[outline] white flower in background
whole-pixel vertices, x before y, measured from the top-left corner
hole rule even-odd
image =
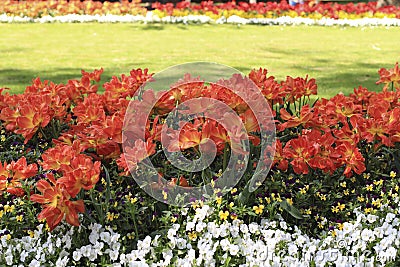
[[[56,266],[59,267],[66,267],[69,261],[69,260],[68,256],[64,256],[64,257],[61,258],[61,256],[56,262]]]
[[[26,257],[30,254],[26,251],[22,251],[20,255],[20,260],[21,262],[25,262]]]
[[[374,223],[379,217],[375,215],[369,214],[367,216],[367,221],[370,223]]]
[[[8,265],[12,265],[13,263],[13,258],[12,254],[7,254],[9,255],[5,256],[6,264]]]
[[[289,244],[288,245],[288,254],[293,256],[293,255],[298,253],[298,249],[296,245],[292,243],[291,243]]]
[[[220,225],[219,229],[220,231],[219,235],[222,237],[226,237],[229,233],[229,228],[230,224],[225,221],[224,222],[224,223]]]
[[[194,229],[195,227],[195,222],[191,221],[187,223],[186,227],[186,231],[190,231]]]
[[[200,233],[201,232],[202,232],[205,227],[206,229],[207,224],[203,222],[198,222],[196,225],[196,232]]]
[[[193,219],[195,221],[203,221],[206,217],[207,216],[210,209],[210,206],[208,205],[204,205],[200,208],[197,208],[196,211],[196,213]]]
[[[213,237],[215,238],[219,238],[220,234],[220,229],[216,224],[216,223],[212,221],[213,222],[208,222],[207,227],[207,231],[212,234]]]
[[[374,235],[373,231],[372,231],[369,229],[364,229],[361,234],[361,236],[362,240],[367,241],[372,241],[374,239]]]
[[[158,246],[158,241],[161,236],[162,235],[156,235],[152,241],[151,244],[156,247]]]
[[[38,260],[34,259],[30,262],[29,267],[40,267],[40,262]]]
[[[182,238],[177,238],[176,240],[176,244],[177,248],[182,250],[186,248],[187,243],[186,239]]]
[[[240,231],[245,234],[247,234],[249,231],[248,226],[245,224],[241,224],[240,227]]]
[[[229,248],[230,244],[229,240],[225,238],[226,239],[221,240],[220,243],[221,248],[223,251],[227,251]]]
[[[389,214],[386,214],[385,220],[387,223],[391,223],[396,217],[396,215],[392,213],[387,213]]]
[[[144,240],[140,241],[138,241],[137,248],[138,246],[138,250],[142,250],[146,251],[150,249],[151,243],[151,238],[150,236],[146,236],[146,238]]]
[[[74,251],[73,254],[73,260],[75,261],[79,261],[81,259],[82,255],[80,250],[76,251]]]
[[[40,234],[33,238],[29,236],[7,240],[2,236],[0,251],[3,255],[2,263],[12,266],[41,266],[45,264],[52,264],[58,266],[78,265],[80,260],[91,261],[99,260],[100,255],[111,266],[169,266],[173,265],[184,266],[217,266],[221,264],[220,257],[223,263],[229,256],[232,260],[241,259],[245,262],[242,266],[310,266],[310,262],[314,261],[317,267],[329,264],[336,266],[375,266],[384,265],[396,258],[400,246],[399,215],[392,213],[386,213],[376,217],[365,215],[356,210],[357,219],[352,222],[343,223],[343,230],[337,230],[337,237],[328,235],[324,238],[318,239],[311,238],[294,226],[293,231],[284,229],[286,224],[282,218],[276,221],[262,220],[261,225],[254,222],[248,225],[239,219],[231,222],[225,221],[221,224],[215,221],[206,223],[201,220],[204,209],[199,209],[198,216],[194,228],[197,232],[196,241],[190,241],[188,232],[178,224],[172,225],[167,234],[167,243],[158,235],[153,238],[149,236],[137,242],[137,250],[125,251],[123,245],[119,241],[120,235],[109,228],[94,224],[90,226],[91,233],[85,239],[80,241],[83,245],[79,248],[72,248],[64,245],[68,243],[73,246],[75,238],[79,238],[79,230],[74,232],[65,227],[61,227],[51,234],[37,230]],[[193,220],[192,216],[188,216],[186,224]]]
[[[253,222],[249,224],[249,232],[253,234],[257,233],[258,229],[258,224],[257,224]]]
[[[108,232],[101,232],[100,235],[101,240],[108,244],[110,244],[111,240],[111,234]],[[93,243],[94,245],[97,241],[97,238],[95,242],[95,243]]]
[[[229,251],[230,255],[235,256],[238,254],[239,250],[239,246],[234,244],[230,244],[229,249]]]

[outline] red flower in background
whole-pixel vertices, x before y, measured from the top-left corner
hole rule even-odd
[[[43,194],[33,194],[30,199],[35,202],[42,204],[43,208],[41,212],[38,216],[38,220],[45,219],[50,229],[53,230],[64,218],[70,224],[75,226],[79,226],[78,213],[81,212],[81,213],[85,211],[83,200],[74,201],[70,199],[71,197],[68,193],[63,187],[63,185],[57,182],[52,173],[47,174],[47,178],[51,183],[45,180],[40,180],[37,184],[37,190]]]
[[[56,145],[56,146],[45,151],[41,156],[43,160],[40,164],[44,170],[58,170],[66,166],[70,165],[72,159],[77,156],[86,149],[79,141],[74,141],[72,145],[66,145],[61,143]]]
[[[150,138],[145,142],[140,139],[136,140],[133,147],[126,147],[124,153],[121,154],[119,159],[117,159],[117,163],[120,168],[124,169],[123,175],[128,175],[130,171],[136,168],[138,164],[149,156],[155,153],[156,144],[152,141],[154,140]]]
[[[287,121],[279,125],[278,130],[282,131],[285,129],[300,126],[298,125],[303,125],[307,123],[312,119],[313,115],[312,110],[309,106],[310,105],[306,105],[301,108],[300,115],[300,117],[292,116],[283,108],[280,111],[280,115],[282,119]]]
[[[359,174],[363,173],[366,169],[364,162],[364,158],[357,147],[353,144],[347,142],[343,142],[336,150],[341,156],[340,160],[341,162],[345,167],[344,173],[343,173],[346,177],[350,177],[351,176],[351,172],[353,171],[358,174]]]
[[[273,165],[277,165],[277,168],[283,171],[286,171],[288,168],[288,161],[283,154],[283,150],[281,141],[278,138],[276,141],[276,148],[275,152]]]
[[[21,181],[36,175],[38,171],[37,164],[30,164],[28,165],[25,157],[21,157],[21,158],[8,164],[7,162],[1,163],[0,161],[0,195],[5,191],[6,191],[12,194],[20,196],[26,194],[22,187]]]
[[[249,75],[249,77],[259,88],[264,96],[271,104],[272,105],[277,103],[282,104],[283,102],[283,98],[286,96],[287,92],[286,92],[284,87],[282,86],[276,81],[274,76],[271,76],[267,77],[267,73],[268,73],[267,69],[263,69],[261,68],[258,70],[252,70]]]
[[[131,71],[129,76],[122,74],[120,79],[114,75],[111,80],[103,85],[106,93],[108,93],[108,97],[116,99],[116,98],[120,98],[133,97],[142,85],[146,82],[150,80],[153,74],[149,74],[147,69],[141,70],[143,69],[135,69]]]
[[[378,84],[383,83],[384,85],[384,90],[386,90],[388,89],[390,84],[393,84],[394,89],[399,90],[400,90],[400,70],[398,62],[397,62],[394,67],[395,68],[391,69],[388,70],[384,68],[381,68],[378,72],[380,76],[380,78],[376,83]]]
[[[295,173],[300,174],[307,174],[309,171],[309,162],[315,154],[317,154],[319,149],[315,142],[309,140],[304,136],[300,136],[296,139],[292,139],[287,142],[283,150],[283,154],[285,158],[289,159]]]
[[[169,183],[170,186],[176,186],[176,185],[184,187],[189,187],[188,181],[182,176],[179,178],[175,178],[175,177],[171,179],[171,181]]]
[[[76,106],[73,110],[74,115],[78,117],[77,118],[78,125],[82,123],[83,124],[95,123],[103,122],[105,119],[105,112],[103,106],[102,96],[101,95],[93,94],[89,94],[85,99]]]
[[[74,157],[73,157],[69,165],[63,165],[62,170],[64,176],[60,178],[56,181],[60,184],[63,184],[65,188],[71,197],[75,197],[82,189],[89,190],[98,182],[100,173],[100,167],[101,163],[99,161],[93,162],[91,158],[82,154],[80,154]]]

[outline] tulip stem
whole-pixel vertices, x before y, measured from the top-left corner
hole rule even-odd
[[[223,158],[223,167],[222,172],[224,172],[227,166],[228,150],[228,145],[226,142],[225,144]]]

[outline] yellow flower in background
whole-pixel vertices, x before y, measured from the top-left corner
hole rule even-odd
[[[199,206],[200,208],[200,206],[197,200],[193,202],[192,201],[191,205],[194,210],[196,210]]]
[[[190,232],[188,235],[189,239],[192,240],[196,240],[197,238],[197,233],[193,231],[194,232]]]
[[[166,193],[163,189],[162,193],[164,201],[165,200],[167,199],[167,191]]]
[[[119,215],[117,214],[112,213],[108,212],[107,212],[106,216],[107,221],[111,221],[110,222],[114,220],[114,219],[118,219]]]
[[[371,184],[369,185],[367,185],[366,188],[367,191],[373,191],[373,185]]]
[[[16,218],[17,222],[21,222],[23,218],[23,215],[17,215]]]
[[[28,230],[28,233],[31,238],[35,237],[34,236],[34,231],[30,230]]]
[[[389,176],[392,178],[395,178],[396,176],[396,172],[392,171],[391,171]]]
[[[366,173],[368,174],[364,173],[363,176],[365,179],[369,179],[370,177],[370,173]]]
[[[366,213],[370,213],[374,210],[371,208],[365,208],[364,211]]]
[[[221,205],[222,201],[222,197],[217,197],[216,199],[216,203],[219,205]]]
[[[229,211],[225,211],[224,213],[224,211],[220,211],[219,214],[220,219],[223,220],[227,220],[227,219],[229,215]]]
[[[307,190],[308,192],[309,186],[310,185],[306,185],[305,187],[300,189],[300,193],[302,194],[306,194]]]
[[[333,237],[336,237],[337,234],[335,230],[334,229],[331,233]]]
[[[133,232],[127,234],[128,239],[134,239],[135,237],[135,233]]]
[[[372,205],[378,208],[380,208],[382,206],[381,199],[377,199],[372,201]]]
[[[253,211],[254,209],[255,213],[259,215],[260,214],[262,214],[264,207],[264,205],[261,205],[257,206],[253,206]]]
[[[333,213],[338,213],[339,212],[339,208],[336,206],[332,206],[331,209]]]

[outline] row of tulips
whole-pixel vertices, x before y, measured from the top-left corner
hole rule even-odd
[[[251,4],[244,2],[239,2],[215,3],[211,1],[204,1],[199,4],[195,4],[184,1],[176,4],[168,3],[167,4],[155,3],[151,6],[155,9],[154,14],[161,18],[167,16],[182,17],[190,15],[206,15],[212,19],[216,20],[222,17],[238,16],[242,18],[260,18],[297,17],[316,19],[326,18],[339,19],[382,18],[400,18],[400,8],[392,6],[377,7],[377,2],[340,4],[334,3],[320,3],[310,2],[293,6],[289,5],[287,1],[275,2],[262,2]],[[40,1],[23,1],[7,0],[0,3],[0,14],[5,14],[8,16],[28,17],[34,19],[49,16],[54,17],[72,14],[87,15],[146,15],[146,9],[140,6],[137,1],[124,1],[112,3],[108,2],[104,3],[86,0],[82,2],[78,0],[72,1],[62,0]]]
[[[397,62],[392,69],[380,68],[378,84],[384,86],[380,92],[374,92],[360,86],[349,97],[339,94],[330,99],[315,100],[317,84],[314,78],[304,77],[289,77],[279,82],[263,68],[252,70],[246,77],[239,74],[212,83],[187,75],[161,92],[144,89],[158,77],[147,70],[134,69],[127,75],[115,76],[109,81],[102,84],[103,92],[99,93],[102,69],[91,72],[83,71],[80,79],[58,84],[36,78],[23,94],[9,95],[3,87],[0,96],[0,222],[2,247],[9,240],[29,235],[35,236],[37,226],[44,222],[48,231],[57,231],[60,225],[84,228],[97,223],[124,236],[123,246],[127,251],[138,249],[149,236],[166,236],[166,232],[180,225],[186,225],[183,234],[188,242],[196,242],[205,227],[201,222],[195,231],[188,218],[198,219],[199,211],[208,207],[205,213],[211,213],[207,223],[233,226],[240,222],[247,225],[260,223],[262,218],[271,221],[286,221],[285,229],[295,229],[315,238],[342,235],[349,223],[361,216],[385,219],[386,212],[395,212],[399,194],[400,150],[400,101],[400,69]],[[177,191],[186,193],[195,188],[209,185],[211,190],[209,194],[187,200],[191,204],[183,209],[165,204],[175,201]],[[203,155],[215,153],[214,158],[205,168],[191,170],[177,166],[174,152],[182,154],[178,161],[202,159]],[[76,264],[89,255],[83,247],[75,255]],[[231,182],[239,172],[242,176],[239,181]],[[253,178],[261,173],[265,175],[265,180]],[[390,248],[390,258],[397,254]],[[225,107],[234,112],[221,112]],[[159,202],[148,196],[149,191]],[[215,107],[215,101],[224,105]],[[212,114],[222,114],[218,119]],[[240,145],[247,142],[247,147]]]

